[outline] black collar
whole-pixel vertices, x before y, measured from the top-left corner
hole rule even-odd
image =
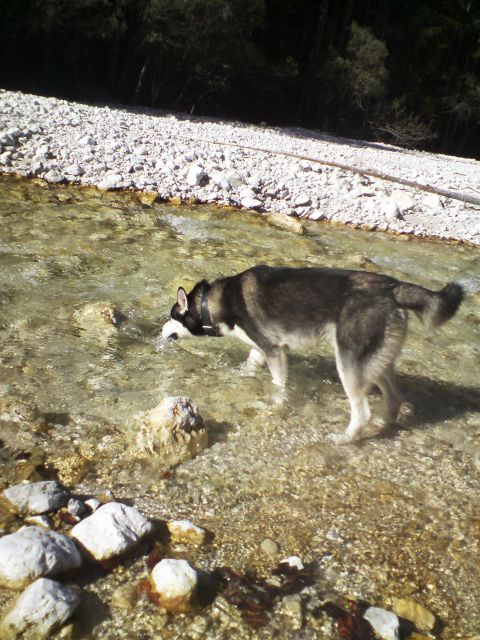
[[[208,291],[204,291],[202,294],[200,306],[200,311],[202,327],[205,336],[219,336],[220,334],[217,328],[213,324],[209,311],[208,306],[207,295]]]

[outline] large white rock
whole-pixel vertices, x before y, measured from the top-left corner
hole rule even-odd
[[[73,527],[70,533],[84,548],[94,558],[98,561],[103,561],[116,556],[123,555],[138,544],[142,538],[153,530],[153,525],[147,518],[134,508],[117,502],[110,502],[97,509],[94,513]]]
[[[383,640],[398,640],[399,623],[399,619],[393,612],[377,607],[369,607],[365,612],[363,617],[371,624],[377,636]]]
[[[32,639],[49,638],[50,634],[62,625],[74,612],[80,601],[80,594],[78,588],[69,587],[46,578],[40,578],[32,584],[18,597],[10,611],[0,625],[0,638],[16,638],[20,635],[25,639]]]
[[[198,577],[197,573],[189,564],[186,560],[178,559],[162,559],[154,568],[151,575],[153,586],[159,597],[159,603],[168,610],[177,611],[181,611],[187,609],[198,582]]]
[[[69,498],[69,494],[57,481],[43,481],[32,483],[23,483],[12,486],[3,491],[3,495],[16,511],[22,515],[35,515],[45,513],[59,509],[67,504]]]
[[[73,540],[62,534],[34,526],[32,527],[24,527],[18,531],[0,538],[0,582],[12,586],[21,586],[39,577],[46,576],[54,576],[80,567],[82,563],[82,558]]]

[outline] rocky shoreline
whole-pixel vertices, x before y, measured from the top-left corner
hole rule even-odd
[[[233,206],[313,220],[325,220],[395,233],[460,241],[480,246],[480,161],[408,150],[388,145],[335,138],[307,130],[272,128],[154,111],[79,104],[57,99],[0,90],[0,171],[39,178],[51,183],[68,183],[93,186],[103,189],[130,189],[145,192],[162,200],[177,200]],[[420,188],[413,188],[387,178],[418,184]],[[386,180],[373,176],[382,172]]]

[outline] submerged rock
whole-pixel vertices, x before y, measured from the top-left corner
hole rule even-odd
[[[40,482],[18,484],[5,489],[2,494],[12,507],[21,515],[36,515],[45,513],[56,510],[66,505],[69,498],[69,492],[56,481],[42,481]]]
[[[132,426],[137,432],[135,441],[137,453],[142,456],[154,454],[160,456],[165,463],[172,466],[193,457],[208,446],[208,434],[195,402],[187,397],[167,397],[156,407],[149,411],[136,415],[132,420]]]
[[[14,587],[23,585],[39,577],[48,576],[53,576],[73,570],[81,566],[82,558],[73,540],[59,533],[33,526],[23,528],[12,534],[6,535],[0,538],[0,583]]]
[[[0,637],[5,638],[16,638],[21,635],[25,639],[32,639],[48,638],[52,632],[59,628],[75,611],[80,601],[80,594],[78,588],[66,586],[46,578],[40,578],[33,583],[18,597],[10,611],[0,625]]]
[[[410,598],[402,598],[395,600],[393,605],[393,609],[397,615],[410,621],[420,630],[430,631],[435,627],[436,621],[435,616],[427,609]]]
[[[180,612],[188,609],[193,595],[197,586],[198,580],[197,572],[192,568],[186,560],[170,559],[164,559],[154,566],[151,576],[152,582],[155,590],[159,598],[159,604],[163,607],[171,611]]]
[[[267,538],[261,542],[260,547],[263,553],[269,558],[273,559],[277,557],[280,550],[278,543],[271,539]]]
[[[282,599],[282,609],[288,625],[292,630],[301,630],[303,623],[303,616],[301,595],[297,594],[289,594]]]
[[[398,640],[399,622],[398,618],[394,613],[378,607],[369,607],[365,612],[363,617],[371,624],[378,638],[385,640]]]
[[[96,302],[94,303],[88,303],[76,309],[72,315],[72,319],[75,325],[90,338],[94,338],[101,342],[106,342],[109,338],[115,334],[117,330],[127,319],[112,302]]]
[[[184,543],[196,545],[201,545],[205,543],[206,539],[206,531],[192,523],[190,520],[176,520],[168,523],[167,525],[170,535],[171,542],[176,543]]]
[[[125,554],[139,543],[142,538],[153,530],[153,525],[147,518],[134,508],[117,502],[110,502],[97,509],[94,513],[73,527],[70,533],[96,561],[104,561]]]

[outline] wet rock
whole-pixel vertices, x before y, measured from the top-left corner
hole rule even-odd
[[[136,440],[136,450],[139,455],[161,455],[162,459],[170,466],[177,464],[194,456],[208,446],[208,435],[203,420],[198,411],[197,405],[189,397],[167,397],[154,409],[134,416],[131,422],[133,428],[137,431]]]
[[[111,601],[113,605],[123,610],[130,611],[134,609],[139,597],[137,586],[133,584],[126,584],[119,587],[113,592]]]
[[[41,482],[18,484],[4,490],[2,495],[10,504],[15,511],[21,515],[36,515],[50,512],[58,509],[62,507],[67,503],[69,496],[69,492],[56,481],[41,481]]]
[[[265,538],[261,543],[260,547],[263,553],[270,558],[275,559],[277,556],[280,550],[279,544],[269,538]]]
[[[0,538],[0,583],[10,586],[21,586],[39,577],[58,575],[80,567],[82,563],[82,558],[73,540],[59,533],[33,526],[23,528],[16,532]]]
[[[286,618],[287,623],[290,628],[294,630],[301,630],[303,622],[302,601],[299,594],[286,595],[282,600],[282,604],[283,612]]]
[[[394,601],[392,608],[397,615],[410,621],[420,630],[431,631],[435,627],[436,621],[435,616],[427,609],[410,598],[401,598]]]
[[[82,481],[88,472],[92,462],[78,453],[69,453],[65,451],[60,455],[49,455],[47,461],[50,466],[55,470],[58,478],[64,485],[72,487]]]
[[[382,640],[398,640],[399,622],[398,618],[394,613],[378,607],[369,607],[365,612],[363,616],[372,626],[378,638]]]
[[[174,543],[185,543],[199,546],[205,543],[207,531],[195,525],[189,520],[176,520],[168,523],[167,525],[170,535],[170,540]]]
[[[67,620],[73,614],[80,602],[80,589],[66,586],[46,578],[40,578],[30,585],[18,598],[14,603],[10,611],[0,625],[0,637],[5,638],[16,638],[20,636],[25,639],[34,639],[47,638]]]
[[[137,545],[143,537],[153,530],[153,524],[137,510],[121,503],[111,502],[100,507],[92,514],[73,527],[70,533],[95,560],[102,561],[125,554]]]
[[[278,211],[274,211],[269,214],[267,219],[275,226],[278,228],[289,230],[299,234],[305,234],[305,229],[302,223],[295,217],[287,215]]]
[[[118,328],[126,319],[126,318],[113,303],[106,302],[98,302],[94,303],[88,303],[75,310],[72,315],[72,319],[78,328],[90,336],[101,342],[107,341],[109,337],[115,334]]]
[[[196,589],[198,581],[198,577],[197,573],[189,564],[186,560],[168,559],[164,559],[155,565],[151,574],[151,579],[155,590],[158,595],[160,605],[165,608],[171,611],[178,612],[188,610],[193,595]]]

